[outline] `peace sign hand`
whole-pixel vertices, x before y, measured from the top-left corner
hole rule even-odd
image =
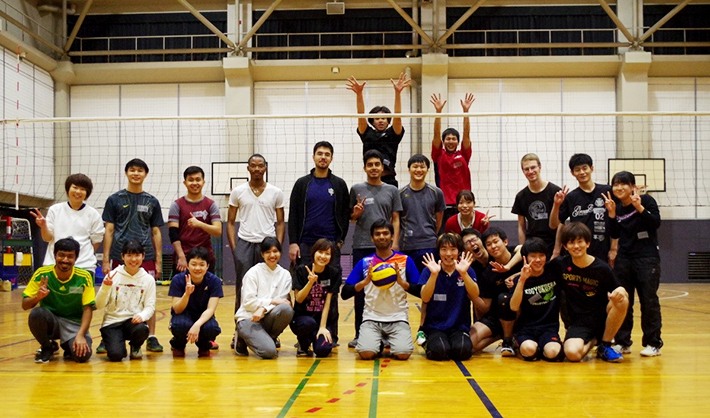
[[[39,209],[35,208],[34,211],[30,211],[30,215],[32,215],[35,219],[36,225],[42,229],[46,227],[46,218],[44,217]]]
[[[489,225],[491,219],[497,215],[489,215],[489,211],[488,209],[485,215],[481,220],[481,226],[483,227]]]
[[[317,274],[316,274],[306,265],[305,267],[308,273],[308,281],[312,283],[313,283],[317,282],[318,278]]]
[[[559,206],[563,203],[569,191],[569,189],[565,184],[562,189],[555,193],[554,198],[554,204]]]
[[[39,301],[43,299],[49,295],[50,291],[47,286],[48,282],[48,277],[46,276],[42,276],[40,281],[40,285],[36,296],[37,297],[37,301]]]
[[[610,218],[615,218],[616,216],[615,211],[616,213],[616,204],[611,195],[611,192],[607,192],[606,194],[602,193],[602,196],[605,202],[605,206],[607,210],[608,214]]]
[[[631,201],[631,203],[637,210],[637,211],[641,212],[643,208],[641,201],[640,189],[636,186],[632,189],[632,193],[630,197]]]
[[[115,277],[116,273],[112,271],[107,273],[102,282],[103,285],[111,286],[113,283],[113,278]]]
[[[532,270],[530,265],[527,261],[526,256],[523,256],[523,267],[521,268],[520,279],[521,282],[525,282],[531,275],[532,274]]]
[[[361,195],[359,193],[357,196],[357,202],[355,206],[353,208],[353,212],[352,216],[354,220],[356,220],[361,216],[364,211],[364,203],[365,199],[361,199]]]
[[[190,295],[194,292],[195,287],[192,283],[189,274],[186,274],[185,279],[186,283],[185,290],[185,294],[189,296]]]

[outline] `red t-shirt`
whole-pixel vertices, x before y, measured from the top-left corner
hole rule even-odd
[[[432,159],[438,166],[440,186],[444,194],[445,201],[447,205],[456,205],[456,196],[460,190],[471,190],[471,177],[469,167],[469,163],[472,153],[472,148],[458,150],[452,153],[445,151],[442,144],[441,148],[432,147]]]
[[[462,230],[461,226],[459,222],[459,213],[448,218],[445,225],[445,232],[448,233],[450,232],[460,234]],[[482,226],[481,222],[485,215],[485,214],[479,211],[474,211],[474,217],[473,224],[469,227],[471,227],[477,230],[481,233],[488,229],[489,224]],[[465,228],[469,226],[464,226]]]

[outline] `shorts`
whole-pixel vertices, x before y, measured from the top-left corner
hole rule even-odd
[[[606,324],[606,310],[604,310],[585,317],[572,319],[565,336],[565,341],[572,338],[580,338],[584,340],[585,344],[595,339],[599,342],[602,340]]]
[[[393,355],[402,354],[410,354],[414,351],[412,332],[408,323],[403,321],[395,322],[379,322],[370,320],[366,320],[361,323],[356,352],[370,352],[379,353],[382,347],[383,339],[387,340],[391,348],[390,351]]]
[[[494,337],[502,338],[503,332],[502,326],[500,320],[497,315],[490,314],[487,314],[478,321],[488,327],[491,331],[491,336]]]
[[[516,334],[516,340],[519,346],[525,341],[531,340],[537,343],[539,349],[541,349],[548,343],[552,342],[561,343],[561,340],[559,334],[559,324],[548,324],[550,325],[533,326],[521,329]]]

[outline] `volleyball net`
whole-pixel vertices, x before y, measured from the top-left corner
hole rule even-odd
[[[143,188],[159,199],[165,216],[171,203],[185,192],[182,173],[187,166],[201,166],[206,174],[204,193],[214,199],[226,215],[229,190],[248,179],[245,160],[253,153],[263,154],[268,163],[268,181],[283,190],[287,199],[297,178],[308,173],[313,166],[313,144],[328,140],[335,148],[331,169],[350,185],[364,181],[361,141],[356,133],[358,115],[251,115],[230,117],[35,119],[7,120],[3,125],[2,181],[0,195],[5,203],[11,203],[16,195],[21,206],[43,206],[66,199],[63,185],[65,175],[82,172],[92,179],[95,188],[87,202],[101,211],[108,196],[125,187],[124,164],[134,158],[143,159],[151,169]],[[528,152],[540,156],[543,178],[559,185],[578,186],[568,167],[569,158],[575,153],[588,153],[594,160],[594,181],[605,184],[616,171],[632,171],[659,203],[666,218],[689,219],[710,218],[710,174],[703,167],[710,159],[710,112],[652,113],[470,114],[472,150],[470,169],[477,207],[490,210],[497,220],[515,219],[509,212],[516,193],[528,183],[520,170],[520,158]],[[402,114],[405,134],[397,156],[397,177],[401,188],[408,183],[407,159],[419,152],[430,158],[434,114]],[[442,130],[452,126],[462,132],[463,114],[442,114]],[[434,184],[433,165],[428,176]]]

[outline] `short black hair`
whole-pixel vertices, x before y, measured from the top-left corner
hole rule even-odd
[[[59,251],[67,251],[65,252],[71,251],[75,252],[76,257],[78,258],[80,251],[80,243],[71,237],[67,237],[59,240],[55,242],[53,255],[56,256]]]
[[[371,109],[369,113],[372,114],[383,113],[387,114],[391,114],[392,113],[388,107],[384,106],[376,106]],[[374,118],[368,118],[368,123],[373,126],[374,126]],[[389,124],[390,122],[391,124],[391,118],[387,118]]]
[[[454,128],[448,128],[444,130],[442,134],[442,141],[445,140],[446,136],[450,134],[453,134],[457,139],[458,142],[460,139],[460,135],[458,131]]]
[[[375,220],[372,224],[370,228],[370,234],[371,238],[373,236],[376,229],[385,228],[389,229],[390,233],[394,235],[394,228],[392,224],[388,221],[384,219],[380,218],[380,219]]]
[[[197,174],[198,173],[202,174],[202,178],[205,179],[205,174],[202,168],[198,166],[190,166],[185,169],[183,176],[185,181],[189,175]]]
[[[535,237],[531,237],[526,239],[521,249],[521,255],[526,256],[533,253],[540,253],[547,254],[547,246],[543,240],[539,238]]]
[[[444,233],[438,237],[436,245],[436,250],[438,254],[444,245],[450,245],[456,247],[459,253],[463,252],[464,247],[462,237],[458,234],[449,232],[451,233]]]
[[[260,253],[263,253],[268,251],[272,248],[277,248],[280,253],[282,252],[281,245],[281,243],[274,237],[266,237],[260,244]]]
[[[68,176],[65,182],[65,190],[68,194],[72,184],[73,185],[84,188],[86,191],[86,199],[88,199],[91,194],[93,189],[93,185],[92,180],[86,175],[78,173]]]
[[[407,168],[411,167],[412,164],[417,163],[424,163],[429,170],[430,166],[430,161],[425,155],[421,154],[415,154],[409,158]]]
[[[461,231],[460,235],[462,239],[466,236],[469,235],[474,235],[478,237],[479,239],[483,239],[482,238],[481,232],[476,229],[471,227],[472,228],[466,228]]]
[[[565,225],[564,224],[561,234],[561,241],[563,245],[565,245],[579,238],[583,238],[585,242],[590,243],[592,236],[591,232],[587,226],[580,222],[571,222]]]
[[[268,167],[268,164],[264,156],[258,153],[254,153],[248,158],[247,163],[249,164],[253,158],[261,158]]]
[[[470,190],[461,190],[457,193],[456,200],[456,205],[458,205],[463,197],[466,201],[470,201],[474,203],[475,205],[475,197],[474,193]]]
[[[326,141],[319,141],[314,145],[313,150],[313,155],[315,155],[318,148],[324,147],[329,149],[332,155],[334,153],[334,149],[332,144],[330,142]]]
[[[489,227],[482,235],[482,240],[485,245],[487,238],[488,238],[492,236],[497,236],[502,240],[506,240],[507,236],[505,232],[501,229],[496,227]]]
[[[634,174],[630,172],[626,171],[622,171],[617,173],[612,177],[611,183],[612,187],[615,184],[624,184],[632,186],[636,186],[635,178]]]
[[[126,254],[141,254],[145,255],[146,252],[144,246],[135,239],[128,239],[123,245],[120,251],[121,255]]]
[[[589,167],[593,167],[593,162],[592,158],[588,154],[582,153],[577,153],[572,156],[569,161],[569,168],[573,171],[575,167],[584,165],[588,165]]]
[[[124,171],[126,174],[131,167],[136,167],[141,168],[147,173],[149,173],[149,168],[147,164],[142,160],[137,158],[135,158],[126,163]]]
[[[366,151],[363,156],[363,163],[365,167],[366,165],[368,160],[374,158],[375,158],[379,159],[382,164],[384,164],[384,159],[382,155],[379,151],[372,149],[367,151]]]
[[[210,260],[210,256],[209,252],[206,248],[201,246],[197,246],[192,248],[186,255],[186,259],[188,263],[192,259],[200,259],[205,261],[209,266]]]

